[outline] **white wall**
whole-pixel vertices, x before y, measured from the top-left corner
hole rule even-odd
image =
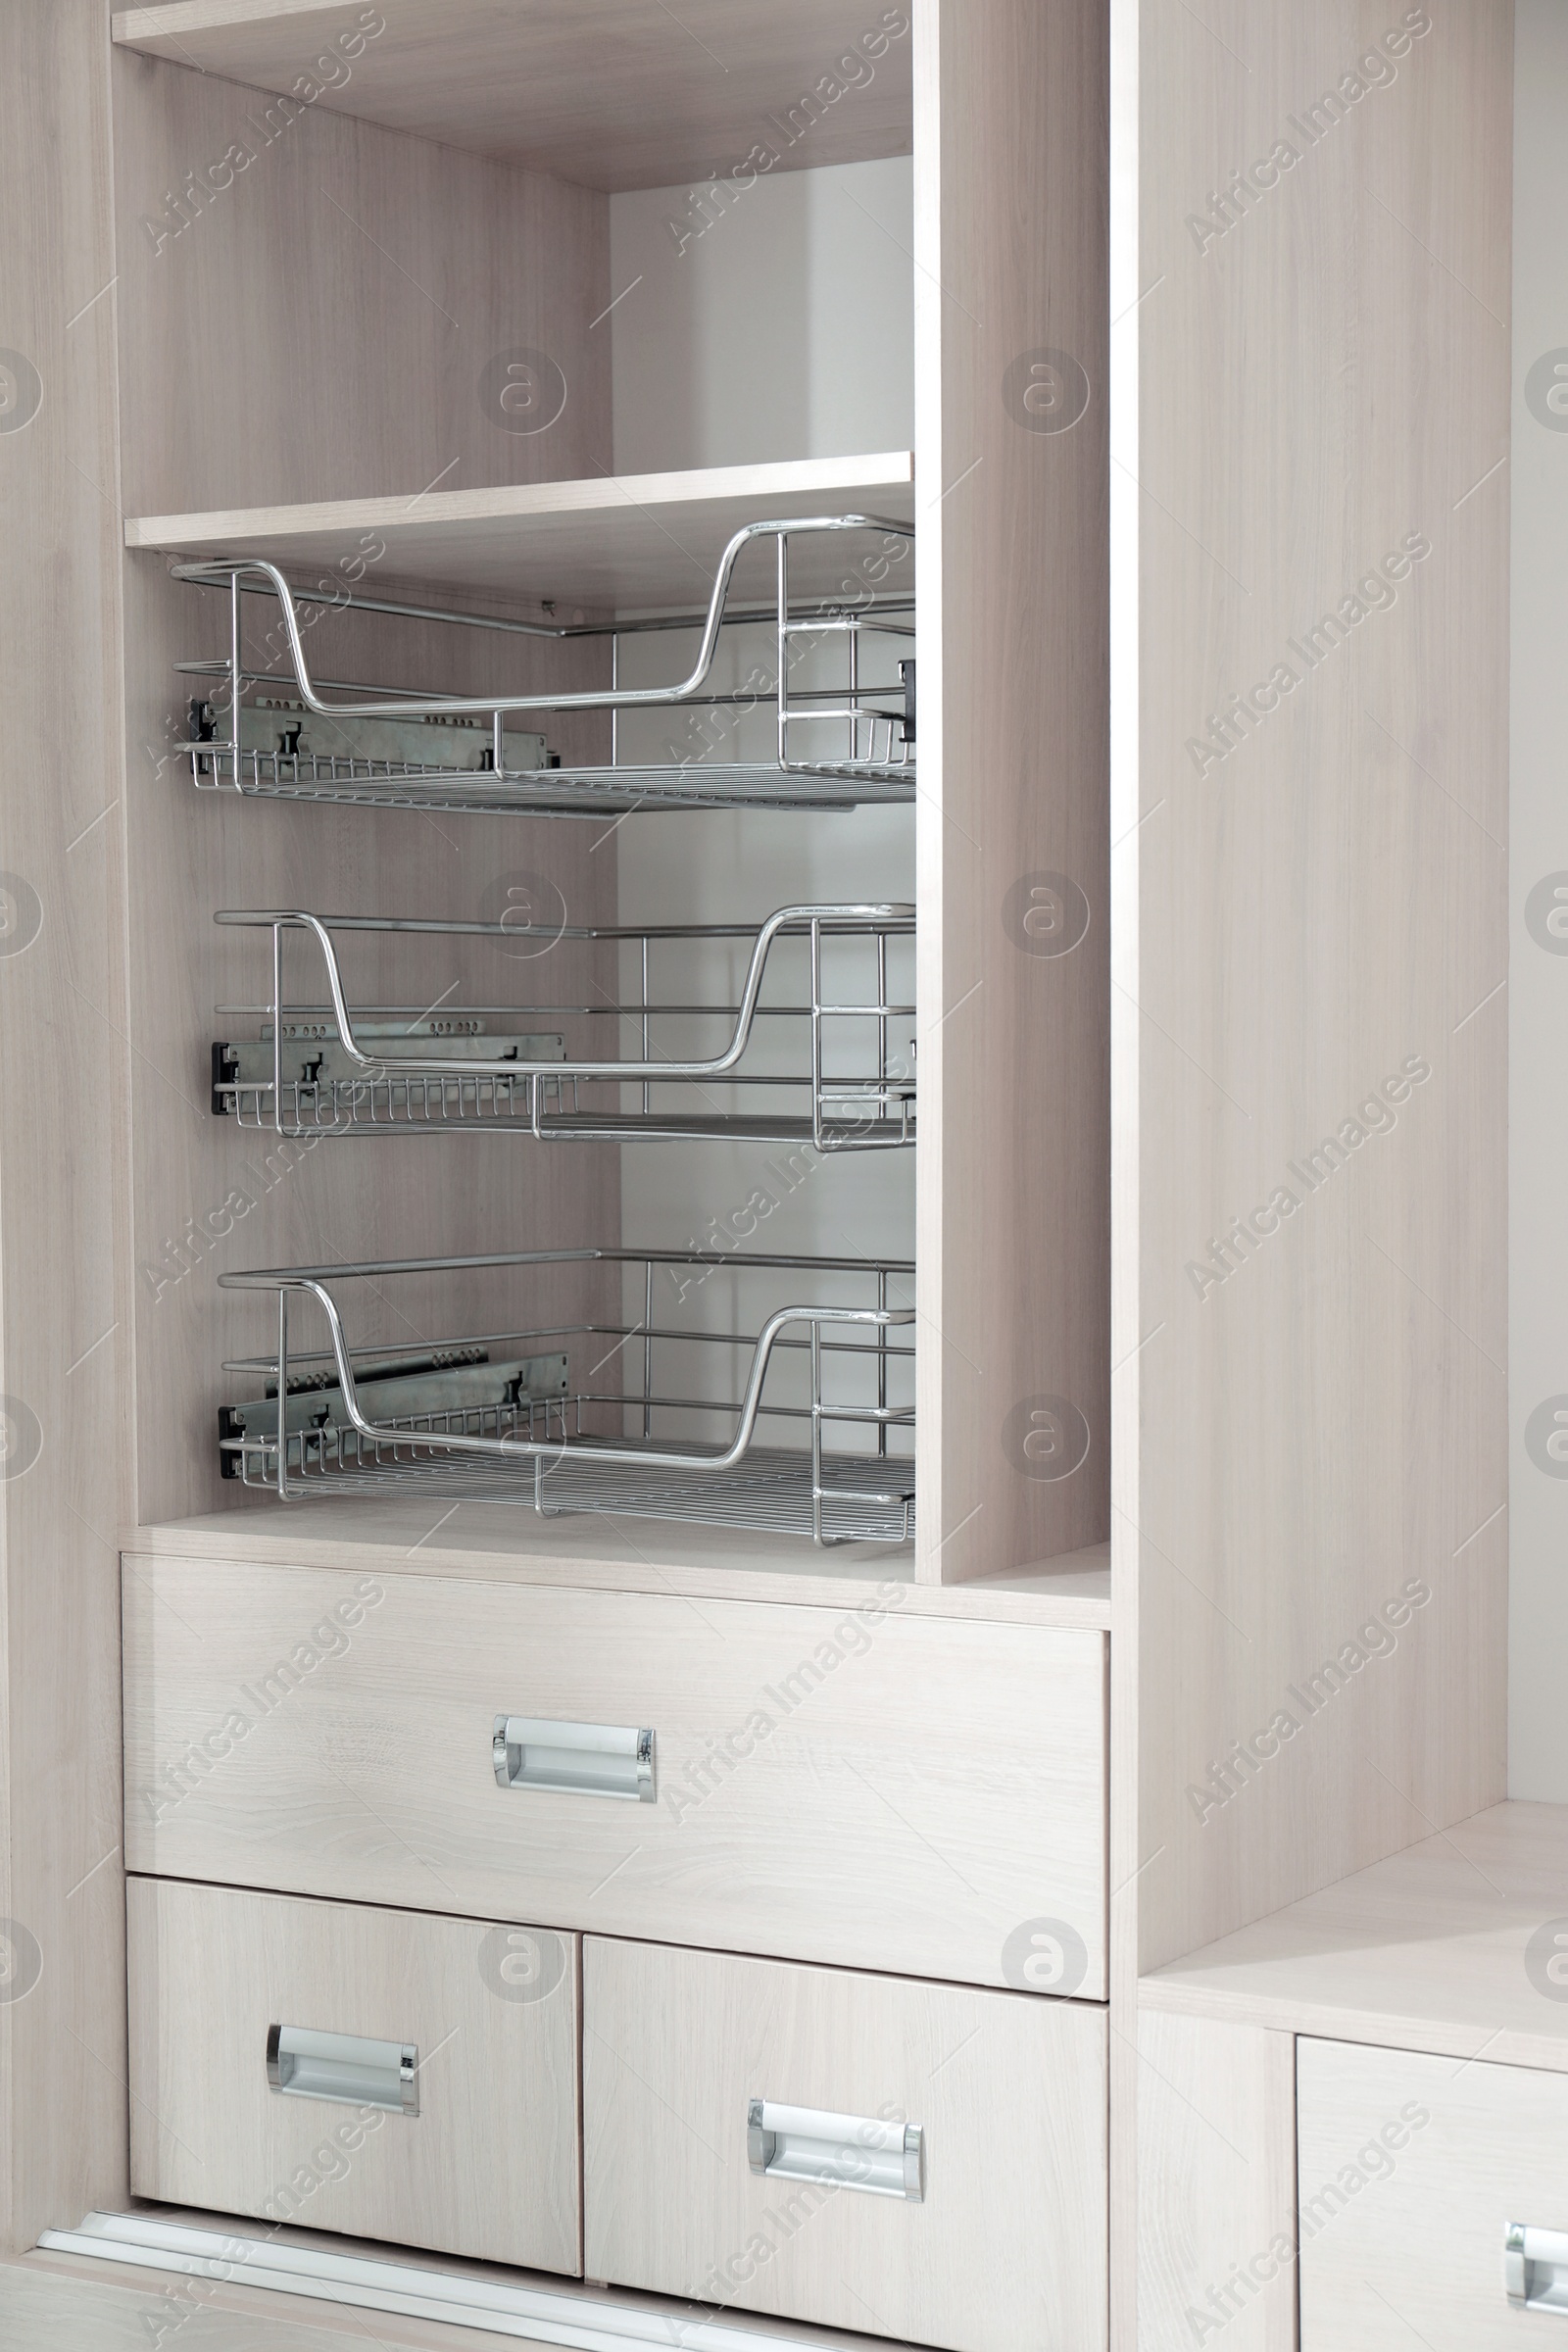
[[[1517,1798],[1568,1802],[1568,9],[1561,0],[1518,0],[1515,173],[1511,793],[1510,1139],[1510,1791]],[[1565,367],[1554,402],[1544,402],[1553,352]]]
[[[912,163],[897,160],[781,173],[709,194],[684,188],[635,192],[612,198],[612,250],[614,464],[618,473],[909,448],[913,437]]]
[[[634,193],[612,199],[612,286],[625,295],[613,312],[615,467],[623,472],[907,449],[913,434],[912,168],[907,159],[780,174],[750,187],[704,230],[687,189]],[[914,812],[906,808],[826,816],[747,812],[633,817],[617,833],[621,921],[758,921],[780,906],[813,900],[914,899]],[[763,1251],[913,1256],[914,1153],[840,1154],[794,1187],[769,1173],[765,1147],[641,1144],[622,1148],[622,1220],[627,1243],[716,1246],[714,1228],[732,1227],[760,1190],[779,1203],[750,1242]],[[669,635],[625,641],[621,675],[627,684],[669,679],[690,657],[692,639]],[[694,736],[668,715],[621,722],[620,758],[668,758],[672,736],[686,757]],[[766,632],[732,632],[717,686],[742,684],[753,662],[771,660]],[[712,1327],[755,1322],[724,1276],[707,1285],[699,1305]],[[771,723],[760,713],[725,747],[733,758],[769,758]],[[903,645],[867,654],[867,679],[895,678]],[[843,670],[802,665],[800,683],[837,681]],[[718,954],[714,972],[730,972],[731,956]],[[668,223],[686,228],[683,249]]]

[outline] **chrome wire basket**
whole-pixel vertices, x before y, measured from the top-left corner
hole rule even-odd
[[[706,612],[560,626],[395,603],[348,592],[331,605],[551,640],[609,638],[615,676],[624,640],[653,632],[701,631],[690,674],[669,686],[464,697],[312,678],[299,612],[324,601],[294,589],[277,565],[260,557],[175,564],[174,577],[229,594],[229,653],[177,665],[184,676],[214,682],[191,702],[191,740],[178,746],[199,788],[264,797],[466,812],[527,810],[552,815],[617,815],[644,808],[753,808],[831,809],[912,799],[915,783],[914,661],[900,662],[898,680],[872,684],[864,677],[864,650],[913,639],[913,595],[863,590],[846,601],[807,604],[791,599],[790,541],[817,533],[871,534],[880,547],[865,570],[879,578],[913,547],[910,525],[856,514],[751,523],[734,535],[720,560]],[[761,708],[773,719],[774,758],[760,761],[710,758],[710,748],[666,760],[562,766],[540,733],[514,730],[509,719],[573,712],[723,711],[728,725]],[[736,692],[714,688],[715,662],[726,631],[764,622],[772,630],[772,678]],[[241,612],[245,594],[269,595],[280,604],[288,670],[256,672],[243,662]],[[736,564],[756,541],[774,542],[774,597],[768,606],[742,605],[733,593]],[[844,679],[829,687],[803,687],[792,676],[806,654],[838,641],[845,648]]]
[[[538,1139],[733,1139],[858,1152],[911,1146],[915,1135],[912,943],[915,911],[909,905],[800,905],[777,910],[760,925],[561,928],[496,923],[319,916],[302,910],[220,911],[218,923],[270,933],[269,1001],[219,1009],[233,1024],[213,1049],[213,1109],[242,1125],[291,1137],[392,1135],[410,1132],[520,1133]],[[440,1013],[387,1007],[352,1008],[341,968],[343,939],[410,938],[472,960],[488,951],[538,952],[537,964],[563,942],[610,946],[633,983],[628,994],[604,1003],[466,1006],[457,984],[442,990]],[[728,947],[744,964],[735,1000],[654,993],[651,972],[657,959],[702,978],[702,954]],[[302,942],[312,952],[318,1002],[291,1002],[284,985],[285,949]],[[478,977],[495,977],[494,954]]]
[[[914,1535],[912,1266],[907,1261],[611,1249],[236,1272],[219,1277],[225,1288],[270,1294],[276,1302],[276,1350],[225,1366],[263,1392],[221,1409],[219,1446],[223,1475],[290,1500],[328,1494],[530,1503],[539,1514],[598,1511],[789,1534],[828,1546],[854,1542],[907,1543]],[[614,1268],[643,1312],[446,1340],[419,1351],[351,1347],[339,1294],[347,1285],[369,1283],[378,1298],[402,1277],[484,1273],[502,1281],[559,1268]],[[750,1328],[678,1311],[719,1270],[760,1303]],[[327,1348],[301,1352],[291,1344],[291,1308],[307,1299],[325,1321]]]

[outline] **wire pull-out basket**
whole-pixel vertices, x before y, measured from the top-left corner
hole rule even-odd
[[[259,1393],[222,1408],[219,1433],[222,1473],[289,1500],[324,1494],[530,1502],[539,1513],[597,1511],[799,1535],[825,1546],[857,1541],[906,1543],[914,1534],[912,1265],[897,1260],[592,1249],[232,1273],[219,1277],[224,1287],[272,1295],[276,1310],[276,1351],[224,1367]],[[415,1350],[351,1345],[341,1294],[368,1285],[368,1311],[390,1304],[407,1279],[484,1277],[488,1296],[518,1298],[566,1269],[621,1304],[616,1310],[463,1336]],[[299,1351],[290,1326],[301,1300],[324,1321],[326,1348]]]
[[[177,664],[184,676],[211,682],[191,701],[191,740],[179,747],[199,787],[258,796],[466,812],[519,810],[561,815],[619,814],[636,809],[710,808],[845,808],[871,802],[911,803],[915,784],[915,696],[913,650],[912,528],[906,523],[855,514],[750,523],[734,535],[720,559],[706,611],[562,625],[406,605],[350,592],[326,600],[295,589],[275,564],[261,558],[213,560],[173,565],[177,579],[228,591],[228,654]],[[609,639],[612,684],[595,690],[459,696],[314,678],[307,660],[301,611],[324,606],[401,615],[534,640]],[[622,760],[613,742],[610,765],[563,765],[536,725],[553,714],[605,711],[612,716],[681,710],[710,722],[710,740],[662,761]],[[692,669],[669,686],[619,686],[623,640],[674,629],[701,632]],[[842,595],[809,603],[791,599],[790,543],[822,534],[847,535]],[[274,597],[280,607],[287,669],[257,671],[245,662],[242,612],[247,593]],[[714,682],[727,632],[761,624],[769,631],[770,661],[737,687]],[[773,595],[768,605],[741,604],[734,592],[736,566],[755,543],[773,542]],[[737,727],[760,709],[771,721],[773,756],[760,760],[732,757]],[[843,678],[808,685],[798,670],[811,673],[835,641],[843,650]]]
[[[864,904],[788,906],[759,925],[580,928],[372,917],[323,918],[302,911],[221,911],[218,922],[270,933],[270,996],[258,1004],[219,1008],[226,1030],[213,1048],[213,1109],[246,1126],[289,1136],[514,1132],[541,1138],[726,1138],[852,1151],[912,1145],[915,1127],[912,906]],[[430,955],[428,1013],[410,1006],[353,1006],[342,971],[341,942],[411,939]],[[550,971],[556,948],[607,946],[621,986],[599,1001],[501,1005],[474,1001],[497,979]],[[316,986],[311,1002],[293,1001],[284,989],[285,949],[304,945]],[[735,962],[735,990],[712,985],[713,950]]]

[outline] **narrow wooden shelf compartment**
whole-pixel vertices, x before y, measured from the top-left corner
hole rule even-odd
[[[127,518],[126,548],[222,560],[259,557],[299,574],[331,565],[366,534],[383,539],[387,552],[374,576],[467,594],[613,608],[706,605],[718,561],[733,534],[751,522],[855,513],[906,525],[914,518],[913,459],[908,451],[677,472]],[[865,556],[862,538],[849,552],[829,534],[815,548],[801,540],[792,563],[792,587],[801,596],[856,594],[854,562]],[[771,587],[765,560],[752,555],[742,587]],[[906,594],[912,585],[907,562],[888,575]],[[870,599],[883,583],[867,578],[858,582],[860,599]]]
[[[1568,1806],[1513,1801],[1487,1809],[1140,1980],[1140,2007],[1334,2039],[1568,2072],[1568,1992],[1546,1969],[1558,1965],[1568,1910]]]
[[[907,10],[847,5],[847,0],[793,0],[788,9],[760,9],[754,0],[684,0],[679,13],[633,0],[385,0],[374,10],[309,0],[177,0],[175,5],[119,11],[112,22],[116,43],[203,72],[610,192],[728,176],[760,147],[775,159],[766,170],[830,166],[906,154],[912,148],[912,43]]]

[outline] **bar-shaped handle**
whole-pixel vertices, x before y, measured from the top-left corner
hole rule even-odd
[[[1510,2223],[1506,2228],[1504,2269],[1507,2299],[1516,2309],[1568,2316],[1568,2232]]]
[[[274,2023],[268,2028],[266,2063],[270,2089],[279,2094],[380,2109],[414,2118],[419,2114],[417,2046]]]
[[[493,1750],[495,1777],[500,1788],[602,1796],[650,1803],[656,1800],[655,1734],[649,1730],[498,1715],[494,1718]]]
[[[753,2173],[831,2184],[922,2203],[924,2194],[924,2139],[922,2126],[801,2108],[754,2097],[747,2104],[748,2164]]]

